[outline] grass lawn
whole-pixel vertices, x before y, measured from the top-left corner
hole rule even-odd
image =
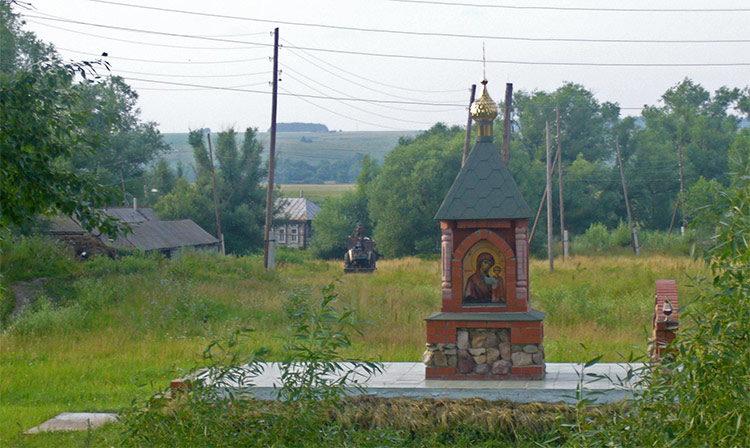
[[[358,317],[368,323],[350,351],[381,361],[418,361],[424,349],[425,327],[423,319],[440,309],[440,267],[438,259],[406,258],[378,262],[378,271],[371,275],[343,275],[343,262],[310,260],[296,252],[280,251],[276,272],[265,273],[261,257],[228,257],[191,253],[169,260],[132,256],[115,261],[104,259],[91,260],[61,280],[66,286],[37,299],[35,309],[6,326],[0,337],[0,446],[81,446],[92,437],[92,446],[110,446],[117,433],[116,425],[89,433],[22,436],[18,433],[62,412],[117,411],[166,387],[169,380],[201,364],[201,351],[217,336],[244,325],[255,329],[251,344],[270,348],[269,361],[280,353],[280,338],[286,327],[281,305],[286,294],[297,287],[319,292],[322,286],[334,280],[341,302],[358,309]],[[682,306],[698,294],[690,279],[707,274],[701,262],[684,257],[653,255],[638,258],[631,256],[571,257],[549,274],[545,261],[532,261],[530,278],[532,307],[547,312],[545,323],[545,345],[548,362],[576,362],[599,353],[605,362],[613,362],[637,347],[644,350],[649,336],[655,279],[676,278]]]

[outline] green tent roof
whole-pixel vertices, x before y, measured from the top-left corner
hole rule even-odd
[[[503,162],[499,152],[491,141],[478,141],[473,148],[435,216],[436,220],[514,219],[519,218],[528,218],[532,217],[532,212],[522,195],[511,174]]]

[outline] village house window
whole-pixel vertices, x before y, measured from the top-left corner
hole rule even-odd
[[[282,226],[278,229],[277,234],[278,232],[277,241],[280,242],[284,242],[286,241],[286,237],[285,228],[286,227]]]
[[[290,242],[297,242],[298,240],[297,230],[298,230],[296,226],[292,227],[291,225],[289,230],[290,232]]]

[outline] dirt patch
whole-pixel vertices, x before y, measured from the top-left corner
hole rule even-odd
[[[116,252],[114,249],[106,245],[100,240],[88,234],[82,234],[78,235],[70,235],[60,236],[59,239],[70,245],[73,249],[78,260],[85,260],[91,258],[97,255],[104,255],[110,258],[115,258]]]
[[[11,285],[10,288],[15,299],[15,305],[13,310],[10,315],[11,319],[22,313],[25,309],[33,304],[39,294],[45,292],[45,285],[50,279],[46,277],[41,277],[28,281],[20,281]]]

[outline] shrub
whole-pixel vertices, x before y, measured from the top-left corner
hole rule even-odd
[[[576,237],[573,241],[573,253],[599,252],[611,248],[609,235],[605,225],[601,223],[592,223],[583,235]]]
[[[38,296],[33,305],[25,310],[12,321],[8,330],[11,334],[27,336],[32,335],[45,335],[62,333],[70,330],[74,328],[80,328],[85,321],[86,323],[89,311],[79,305],[74,305],[65,307],[56,305],[47,296]]]
[[[42,277],[64,277],[77,273],[79,268],[69,247],[64,244],[45,237],[36,236],[30,237],[6,234],[0,240],[0,272],[5,278],[5,282],[9,283],[15,281],[32,279]]]
[[[262,402],[249,397],[253,378],[264,370],[261,358],[265,350],[254,350],[243,341],[244,331],[233,331],[226,337],[214,339],[204,351],[203,361],[209,364],[192,388],[172,397],[164,393],[151,398],[145,410],[140,403],[122,417],[126,427],[125,445],[159,447],[188,446],[326,446],[332,437],[342,437],[341,426],[330,422],[330,414],[341,405],[344,394],[353,388],[360,388],[357,378],[380,370],[380,364],[342,357],[340,351],[350,346],[350,332],[359,333],[359,324],[353,320],[354,311],[345,309],[340,311],[334,306],[337,296],[332,283],[323,288],[321,298],[315,299],[307,292],[295,292],[288,297],[284,306],[288,324],[281,367],[281,384],[278,402]]]

